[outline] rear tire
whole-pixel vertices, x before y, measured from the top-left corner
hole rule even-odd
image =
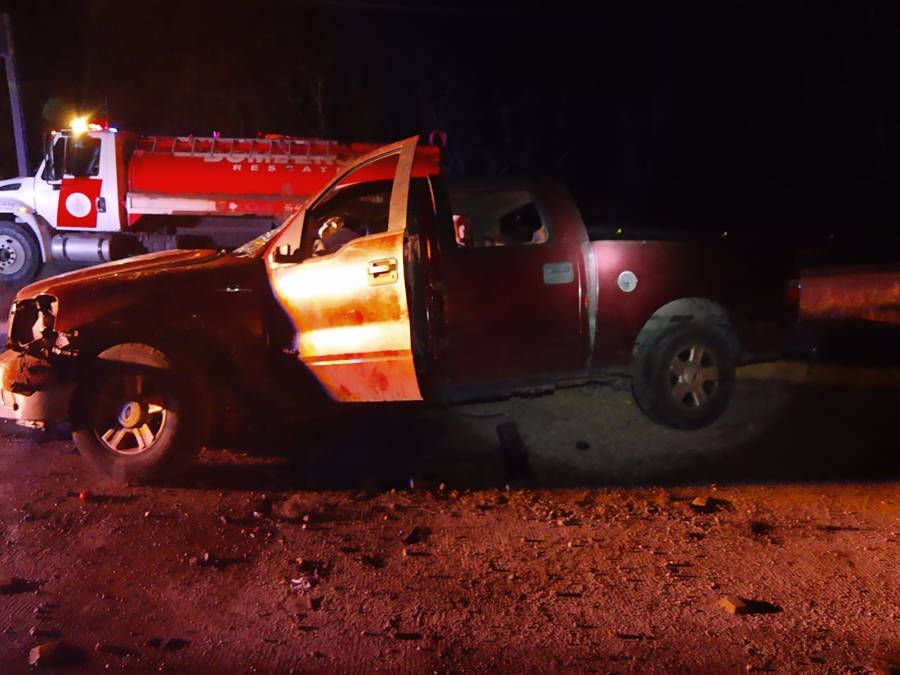
[[[91,375],[83,380],[76,393],[73,415],[73,437],[81,455],[94,470],[118,482],[145,483],[173,477],[187,468],[195,459],[207,436],[208,420],[206,397],[197,377],[182,360],[143,343],[121,343],[102,352],[90,366]]]
[[[690,322],[678,325],[662,332],[655,338],[642,345],[635,357],[632,381],[633,396],[641,409],[654,421],[677,428],[694,429],[707,426],[721,416],[730,401],[734,388],[736,360],[727,340],[718,330],[702,323]]]
[[[24,285],[34,280],[40,271],[42,264],[41,256],[37,241],[31,231],[16,222],[0,221],[0,283],[12,286]]]

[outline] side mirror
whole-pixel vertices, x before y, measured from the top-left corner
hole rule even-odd
[[[281,244],[275,248],[272,254],[272,261],[277,264],[288,264],[298,262],[299,255],[299,250],[292,250],[291,244]]]

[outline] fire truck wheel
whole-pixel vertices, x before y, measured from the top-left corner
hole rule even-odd
[[[80,453],[93,469],[118,482],[133,483],[153,482],[173,477],[193,462],[206,437],[208,418],[199,374],[192,372],[185,360],[172,357],[146,344],[138,343],[121,343],[103,351],[89,367],[90,374],[83,379],[76,392],[72,418],[73,436]]]
[[[677,428],[694,429],[708,425],[721,416],[728,404],[733,392],[735,377],[735,357],[726,340],[716,329],[697,322],[689,322],[664,331],[637,354],[632,380],[633,395],[640,408],[655,421]]]
[[[22,285],[31,281],[37,276],[41,267],[41,257],[37,242],[31,232],[16,222],[0,221],[0,283],[11,285]]]

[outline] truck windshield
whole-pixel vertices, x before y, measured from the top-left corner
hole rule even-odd
[[[45,171],[45,179],[54,180],[60,180],[66,175],[76,177],[90,177],[99,175],[101,140],[87,136],[77,137],[59,136],[54,142],[48,158],[50,162]]]
[[[274,235],[278,232],[280,228],[275,228],[264,233],[237,248],[232,251],[232,255],[251,257],[257,254]]]
[[[253,257],[259,254],[265,249],[266,245],[275,235],[283,230],[296,217],[296,213],[289,216],[282,224],[267,231],[232,251],[232,255],[249,257]]]
[[[99,165],[101,140],[87,136],[69,138],[68,147],[66,154],[66,162],[65,173],[77,177],[97,176],[99,172]]]

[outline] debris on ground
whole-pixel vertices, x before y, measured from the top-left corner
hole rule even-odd
[[[709,496],[698,496],[690,502],[690,506],[694,511],[702,513],[713,513],[725,509],[729,507],[729,503],[726,499],[707,497]]]
[[[594,431],[569,430],[544,443],[534,430],[542,421],[522,410],[518,422],[530,463],[546,485],[532,489],[499,489],[507,477],[493,419],[479,424],[489,461],[455,456],[427,470],[451,486],[443,492],[405,490],[405,480],[422,465],[417,455],[372,460],[392,470],[379,476],[380,490],[362,488],[351,461],[335,459],[334,488],[300,489],[307,479],[306,462],[274,488],[263,467],[283,460],[203,449],[200,459],[206,485],[137,486],[106,494],[73,457],[45,449],[0,448],[0,472],[16,476],[0,497],[0,576],[21,578],[31,584],[26,592],[0,596],[0,672],[24,672],[33,646],[63,640],[84,649],[85,671],[189,672],[255,668],[263,672],[352,671],[514,671],[523,664],[536,672],[734,672],[747,666],[792,671],[860,672],[876,668],[875,655],[894,652],[892,628],[900,617],[900,589],[886,582],[900,537],[897,481],[834,484],[797,482],[742,485],[715,474],[728,488],[713,488],[712,480],[630,488],[608,484],[631,477],[610,464],[607,483],[572,475],[571,461],[607,462],[621,441]],[[573,446],[579,438],[590,438],[594,452],[577,453]],[[94,492],[89,504],[77,498],[87,486]],[[718,603],[723,596],[737,599],[728,608]],[[454,446],[462,454],[475,449],[461,443]],[[769,437],[752,455],[768,451]],[[64,671],[61,665],[34,671]]]
[[[191,556],[188,561],[192,566],[198,566],[200,567],[211,566],[215,564],[215,560],[209,551],[205,551],[199,556]]]
[[[749,610],[743,599],[736,596],[727,596],[719,599],[719,605],[725,609],[728,613],[739,615],[748,614]]]
[[[316,578],[311,576],[299,576],[301,577],[291,578],[290,582],[292,589],[299,591],[305,591],[310,589],[317,584]]]
[[[55,668],[79,665],[84,661],[84,653],[79,647],[60,641],[54,641],[35,646],[30,650],[28,662],[30,666],[44,668]]]
[[[757,614],[768,614],[777,613],[782,611],[781,607],[767,601],[749,599],[736,596],[727,596],[720,599],[719,604],[722,607],[729,613],[738,615]]]
[[[27,582],[24,580],[16,577],[0,576],[0,594],[6,595],[19,593],[27,590]]]
[[[372,554],[362,554],[358,559],[361,563],[367,566],[375,569],[379,569],[384,567],[384,560],[380,556]]]
[[[402,540],[403,543],[409,545],[415,544],[423,542],[427,538],[429,531],[427,528],[416,525],[410,531]]]

